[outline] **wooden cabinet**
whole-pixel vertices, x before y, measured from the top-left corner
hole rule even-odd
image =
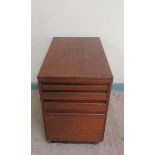
[[[105,127],[108,108],[111,86],[113,79],[113,77],[101,43],[99,38],[93,37],[56,37],[52,41],[38,75],[38,79],[42,109],[44,124],[45,128],[46,138],[51,141],[59,141],[82,142],[98,142],[103,140]]]

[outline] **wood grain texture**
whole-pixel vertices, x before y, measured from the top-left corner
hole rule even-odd
[[[90,142],[98,142],[103,139],[109,102],[110,93],[113,77],[107,60],[102,46],[99,38],[90,38],[86,37],[82,38],[78,37],[78,38],[71,37],[66,38],[62,37],[63,38],[54,38],[50,46],[41,68],[38,77],[39,86],[43,117],[46,136],[48,140],[54,141],[59,140],[57,141]]]
[[[106,100],[106,98],[107,94],[105,93],[91,93],[75,92],[43,92],[43,96],[44,100],[89,100],[87,101],[94,100],[104,100],[102,101]]]
[[[70,102],[62,102],[58,101],[60,102],[44,102],[44,111],[47,113],[58,113],[62,112],[63,113],[105,113],[106,105],[105,103],[86,103]]]
[[[101,79],[105,80],[105,79],[113,81],[112,80],[112,74],[103,48],[101,42],[99,38],[91,37],[57,37],[53,39],[43,63],[38,76],[38,78],[44,77],[43,78],[47,77],[59,79],[72,78],[79,79]]]
[[[41,110],[40,100],[38,91],[32,91],[32,98],[31,107],[32,111],[31,118],[32,125],[31,126],[31,154],[34,155],[123,155],[124,153],[124,148],[123,150],[124,142],[124,137],[123,139],[124,133],[123,134],[124,123],[123,125],[124,119],[123,115],[124,111],[124,106],[123,91],[114,91],[112,90],[111,94],[109,107],[107,120],[105,132],[104,140],[97,144],[85,143],[50,143],[45,140],[45,135],[43,122]]]
[[[96,142],[101,141],[104,121],[104,114],[89,114],[69,113],[65,114],[61,113],[53,113],[49,114],[45,114],[45,122],[47,130],[47,137],[50,141],[52,138],[52,141],[65,141],[84,142]]]
[[[89,92],[93,91],[92,92],[94,91],[96,92],[96,91],[98,92],[107,91],[108,86],[106,85],[68,85],[70,84],[66,85],[56,85],[42,84],[42,86],[41,86],[43,90],[59,91],[73,91],[71,92],[76,91],[80,91],[80,92],[84,91]]]
[[[85,85],[87,84],[94,85],[98,84],[103,85],[103,84],[112,83],[113,81],[112,77],[111,79],[97,78],[85,78],[79,77],[81,78],[77,77],[62,77],[64,78],[60,77],[38,77],[38,81],[42,82],[43,85],[43,83],[50,84],[48,83],[53,84],[81,84]]]

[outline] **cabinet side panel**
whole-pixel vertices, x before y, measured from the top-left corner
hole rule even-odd
[[[46,127],[45,121],[44,110],[44,106],[43,108],[44,104],[43,101],[44,103],[43,99],[43,95],[41,85],[41,83],[38,79],[39,91],[41,104],[42,113],[43,119],[44,129],[46,138],[47,140],[47,134],[46,130],[47,132]]]
[[[109,106],[109,102],[110,98],[111,90],[112,83],[109,83],[108,86],[107,95],[106,102],[105,115],[104,128],[103,126],[104,131],[103,134],[103,140],[104,138],[105,129],[107,118],[108,110]]]

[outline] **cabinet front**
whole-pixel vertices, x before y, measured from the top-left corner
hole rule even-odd
[[[74,141],[72,140],[79,142],[81,141],[86,142],[95,142],[101,141],[103,137],[104,123],[104,114],[89,114],[69,113],[65,114],[59,113],[52,113],[48,114],[45,114],[45,122],[47,137],[47,139],[54,141]]]

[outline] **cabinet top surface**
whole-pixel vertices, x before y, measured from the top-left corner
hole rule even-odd
[[[52,41],[40,70],[39,75],[38,73],[38,78],[44,77],[48,77],[71,78],[102,78],[111,79],[112,81],[112,75],[106,56],[103,48],[99,38],[95,37],[55,37]]]

